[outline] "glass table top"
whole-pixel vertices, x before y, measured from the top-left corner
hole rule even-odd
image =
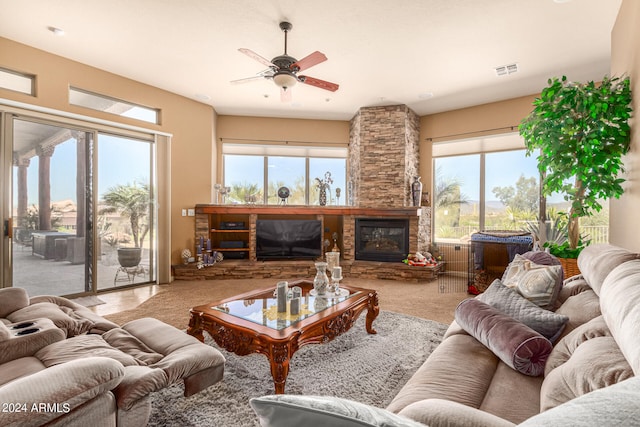
[[[300,300],[300,309],[297,315],[290,314],[290,298],[287,302],[287,312],[277,313],[277,299],[269,293],[264,294],[253,299],[245,299],[230,301],[223,304],[210,307],[214,310],[224,312],[242,319],[250,321],[276,330],[280,330],[296,324],[296,323],[348,299],[350,297],[361,292],[361,291],[350,292],[342,288],[342,293],[338,296],[333,295],[321,297],[312,295],[307,289],[303,289],[303,294]]]

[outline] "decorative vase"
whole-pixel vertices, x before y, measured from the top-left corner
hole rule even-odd
[[[326,273],[327,266],[327,262],[316,262],[315,266],[317,270],[316,275],[313,282],[315,291],[317,295],[325,295],[327,288],[329,284],[329,279]]]
[[[319,186],[319,205],[322,206],[326,206],[327,202],[327,190],[328,186],[324,184],[323,184]]]
[[[420,180],[422,178],[419,176],[415,176],[414,181],[411,185],[413,204],[416,208],[421,206],[421,201],[422,195],[423,185]]]

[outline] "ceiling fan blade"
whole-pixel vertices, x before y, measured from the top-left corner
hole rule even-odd
[[[286,88],[281,88],[281,93],[280,91],[281,98],[281,102],[291,102],[292,100],[292,94],[291,90],[293,89],[289,88],[285,89]]]
[[[238,79],[230,81],[231,84],[243,84],[266,78],[262,75],[258,75],[256,76],[246,78]]]
[[[249,49],[245,48],[239,48],[238,50],[242,53],[259,62],[268,67],[276,67],[277,69],[277,66],[265,58],[261,56]]]
[[[319,88],[334,92],[339,89],[339,85],[334,83],[307,76],[298,76],[300,81],[305,84],[311,85]]]
[[[293,71],[296,67],[298,71],[302,71],[318,64],[327,60],[327,58],[322,52],[316,51],[294,63],[290,67]]]

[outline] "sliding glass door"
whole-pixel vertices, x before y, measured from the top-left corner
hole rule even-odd
[[[73,120],[73,125],[0,112],[3,121],[2,150],[2,216],[5,234],[0,252],[3,273],[1,287],[24,287],[30,295],[74,295],[92,293],[117,287],[157,281],[157,257],[154,170],[155,138],[138,132],[105,133],[103,125],[95,129],[89,123],[84,129]]]
[[[87,249],[91,239],[91,218],[87,202],[91,194],[90,161],[93,134],[88,131],[41,122],[15,118],[13,122],[12,220],[13,226],[12,256],[13,286],[26,288],[30,296],[43,294],[60,295],[84,293],[92,290],[90,277],[91,254]]]
[[[155,234],[152,197],[152,142],[99,133],[97,147],[98,160],[97,175],[98,202],[97,213],[97,229],[99,252],[97,267],[98,289],[154,281],[155,247],[153,243]]]

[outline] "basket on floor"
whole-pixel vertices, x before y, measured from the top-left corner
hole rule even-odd
[[[558,258],[562,266],[564,273],[564,278],[566,279],[571,277],[577,275],[581,274],[577,264],[577,258]]]

